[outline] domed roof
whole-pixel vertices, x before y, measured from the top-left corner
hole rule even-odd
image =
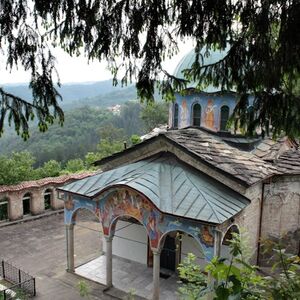
[[[204,46],[200,52],[203,58],[203,66],[215,63],[223,59],[227,54],[230,48],[228,45],[224,50],[208,50]],[[195,61],[196,54],[194,48],[193,50],[183,57],[175,69],[174,73],[173,75],[178,78],[184,79],[184,77],[183,70],[191,68],[192,65]],[[217,92],[221,90],[220,88],[210,85],[203,89],[204,92],[210,93]],[[192,81],[187,84],[187,88],[195,88],[197,85],[197,83]],[[200,65],[201,63],[201,58],[200,60]]]

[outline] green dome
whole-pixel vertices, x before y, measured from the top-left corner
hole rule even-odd
[[[221,60],[225,57],[229,50],[229,49],[228,45],[225,50],[217,50],[213,51],[213,50],[206,51],[205,47],[202,49],[200,53],[202,54],[203,58],[203,64],[201,65],[206,65],[215,63]],[[194,48],[193,50],[183,57],[175,69],[174,74],[175,77],[179,78],[184,79],[184,77],[183,70],[191,68],[191,67],[195,60],[196,54]],[[211,85],[207,87],[202,91],[209,93],[220,91],[220,88],[215,87]],[[190,82],[187,84],[187,88],[194,88],[198,85],[194,82]],[[201,60],[200,58],[200,62],[201,64]]]

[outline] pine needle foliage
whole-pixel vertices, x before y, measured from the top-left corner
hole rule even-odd
[[[200,88],[210,83],[224,90],[234,89],[240,97],[233,118],[236,125],[244,127],[252,134],[257,127],[262,127],[264,133],[268,134],[271,129],[274,136],[284,133],[291,137],[300,137],[300,97],[299,92],[300,54],[300,2],[296,0],[269,0],[265,1],[245,0],[188,0],[60,0],[49,1],[39,0],[22,0],[16,1],[0,0],[0,47],[6,59],[8,68],[20,64],[31,74],[32,102],[29,103],[0,89],[0,131],[2,132],[6,115],[26,140],[28,136],[28,121],[36,115],[42,132],[56,117],[63,123],[63,113],[58,105],[59,95],[52,82],[56,77],[54,59],[49,49],[49,45],[61,47],[73,57],[83,52],[89,60],[107,60],[116,84],[121,75],[121,85],[135,80],[141,100],[154,101],[154,91],[157,85],[165,100],[174,100],[174,92],[183,89],[189,80],[195,80]],[[163,69],[163,59],[171,57],[178,52],[178,40],[192,39],[195,43],[196,59],[190,70],[186,70],[186,79],[176,78]],[[207,53],[216,49],[225,50],[229,45],[229,50],[223,59],[211,65],[203,66],[203,55],[201,51],[205,48]],[[249,112],[249,96],[254,97],[253,111]],[[165,75],[161,82],[161,74]]]

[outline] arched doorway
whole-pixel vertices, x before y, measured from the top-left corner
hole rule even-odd
[[[113,255],[125,258],[149,266],[149,262],[147,253],[149,245],[147,232],[144,226],[136,219],[128,215],[123,215],[115,219],[112,225],[115,227],[113,239]]]
[[[44,192],[44,207],[45,211],[51,210],[53,206],[52,201],[53,203],[53,191],[50,189],[46,189]]]
[[[138,220],[133,215],[121,214],[112,220],[110,227],[112,242],[112,249],[107,249],[104,247],[107,259],[111,255],[107,255],[110,251],[112,255],[111,264],[112,273],[111,275],[112,285],[119,289],[128,293],[131,290],[135,290],[137,295],[148,299],[152,294],[151,288],[153,284],[153,269],[150,261],[149,260],[149,253],[151,250],[149,242],[149,233],[147,228]],[[110,243],[104,243],[108,246]]]
[[[0,222],[5,221],[7,221],[9,218],[9,199],[8,197],[4,197],[0,199]]]
[[[240,234],[240,231],[237,225],[234,224],[229,227],[224,235],[222,240],[221,251],[221,257],[224,258],[230,259],[231,258],[230,249],[230,243],[234,237],[235,234]]]
[[[201,246],[195,237],[189,234],[182,231],[171,231],[166,234],[161,238],[160,245],[161,250],[160,261],[160,265],[162,269],[162,274],[166,270],[172,271],[176,271],[179,264],[187,257],[189,253],[193,253],[196,257],[196,263],[203,267],[207,264],[203,250]]]
[[[27,216],[31,214],[31,207],[32,197],[31,193],[26,193],[22,198],[23,215],[23,216]]]
[[[75,268],[85,264],[102,255],[103,254],[102,239],[102,226],[100,222],[99,217],[92,211],[88,209],[84,208],[80,208],[75,211],[73,215],[74,233],[74,266]]]

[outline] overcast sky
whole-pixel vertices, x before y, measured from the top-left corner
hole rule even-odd
[[[106,66],[106,62],[98,63],[100,62],[93,62],[88,65],[86,57],[71,57],[61,49],[57,48],[53,50],[53,53],[57,59],[57,68],[60,77],[61,83],[81,82],[94,81],[100,81],[109,79],[112,77]],[[30,78],[30,73],[26,73],[20,66],[19,70],[13,69],[12,72],[7,71],[5,67],[5,61],[3,56],[0,56],[0,85],[11,83],[24,83],[29,82]],[[167,71],[172,73],[182,57],[190,51],[192,47],[192,43],[188,42],[185,44],[180,44],[180,53],[164,63],[164,66]]]

